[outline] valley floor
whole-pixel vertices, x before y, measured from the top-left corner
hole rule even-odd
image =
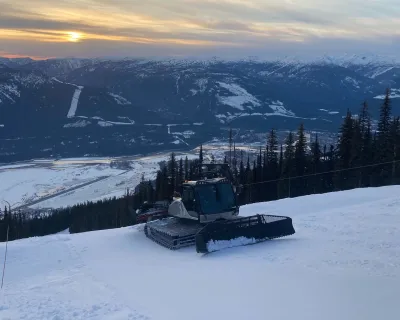
[[[27,207],[34,209],[59,208],[66,207],[81,203],[115,197],[121,197],[126,193],[128,188],[132,191],[140,182],[143,173],[145,179],[155,179],[156,173],[159,168],[159,162],[169,159],[168,153],[143,157],[137,157],[115,158],[119,160],[123,159],[130,163],[130,168],[119,169],[110,167],[110,163],[114,158],[83,158],[51,160],[31,161],[15,165],[0,165],[0,204],[2,208],[8,202],[12,208]],[[186,157],[190,159],[198,157],[193,153],[179,154],[179,157]]]
[[[248,246],[228,249],[203,256],[196,253],[193,247],[171,252],[148,240],[143,233],[143,225],[118,229],[70,235],[68,232],[50,236],[20,240],[9,243],[4,286],[0,293],[0,320],[29,319],[33,320],[58,319],[131,319],[165,320],[242,319],[355,320],[398,319],[400,287],[400,185],[309,196],[244,206],[240,211],[241,216],[259,213],[287,215],[293,217],[296,235]],[[0,247],[0,261],[2,266],[5,248],[4,242]]]

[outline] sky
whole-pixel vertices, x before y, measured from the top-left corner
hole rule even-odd
[[[227,57],[313,55],[352,53],[370,53],[396,55],[400,48],[400,0],[194,0],[0,0],[0,56],[15,57],[28,56],[37,59],[56,57],[85,57],[172,56],[176,57],[195,56],[212,56]]]

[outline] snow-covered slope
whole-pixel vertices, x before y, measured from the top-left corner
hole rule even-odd
[[[297,233],[290,237],[239,248],[228,249],[204,256],[196,254],[193,247],[171,252],[148,240],[143,233],[143,225],[118,229],[72,235],[64,234],[22,240],[9,243],[4,287],[1,292],[0,319],[83,319],[166,320],[241,319],[354,320],[399,319],[400,274],[400,185],[302,197],[245,206],[240,209],[240,215],[263,213],[291,215]],[[0,244],[0,257],[4,256],[5,244]]]

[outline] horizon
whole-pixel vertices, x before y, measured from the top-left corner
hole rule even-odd
[[[278,1],[251,0],[247,1],[237,0],[172,0],[167,3],[162,0],[149,0],[143,3],[138,0],[128,2],[121,0],[61,0],[56,3],[49,0],[36,0],[34,5],[29,0],[0,0],[0,57],[29,57],[36,60],[71,57],[92,58],[105,56],[114,58],[155,56],[178,57],[194,56],[199,57],[217,56],[231,59],[250,56],[273,57],[295,52],[304,57],[349,53],[362,54],[367,51],[382,55],[395,55],[400,50],[400,5],[397,0],[368,1],[360,0],[338,0],[322,5],[316,0],[306,0],[300,3],[292,0]]]
[[[320,55],[304,56],[294,55],[261,57],[259,56],[237,56],[233,57],[221,56],[158,56],[99,56],[87,57],[71,56],[49,57],[36,57],[13,55],[9,56],[0,54],[0,59],[20,60],[27,59],[34,61],[59,60],[65,60],[72,59],[83,60],[87,59],[91,60],[110,61],[137,60],[162,61],[170,60],[183,61],[181,60],[198,61],[208,61],[212,60],[221,61],[243,61],[260,62],[283,61],[305,63],[311,63],[326,62],[327,60],[346,61],[352,61],[359,65],[363,59],[367,59],[368,62],[395,63],[400,63],[400,57],[392,54],[377,54],[369,52],[357,54],[345,53],[334,55],[326,53]]]

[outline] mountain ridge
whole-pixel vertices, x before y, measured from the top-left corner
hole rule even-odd
[[[349,55],[338,57],[323,56],[308,62],[303,62],[287,57],[274,61],[262,61],[258,58],[248,58],[236,60],[210,59],[154,59],[126,58],[122,59],[78,58],[37,60],[21,59],[0,59],[0,97],[0,133],[4,138],[0,153],[3,162],[41,156],[116,155],[159,151],[172,148],[188,148],[226,135],[226,127],[232,127],[238,130],[262,133],[274,128],[280,130],[295,130],[302,121],[308,130],[336,132],[347,109],[357,113],[363,100],[368,101],[373,117],[377,118],[379,105],[386,88],[392,88],[393,110],[399,114],[400,66],[389,59]]]

